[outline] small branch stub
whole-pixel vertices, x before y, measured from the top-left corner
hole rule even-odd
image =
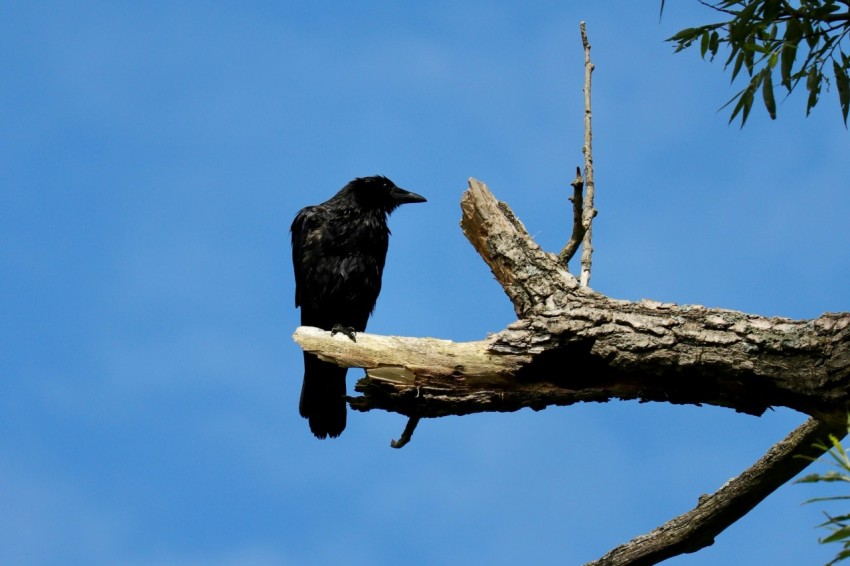
[[[573,195],[568,199],[572,202],[573,216],[573,225],[571,237],[559,255],[561,261],[565,269],[568,269],[568,264],[574,255],[582,241],[585,233],[584,225],[582,220],[583,204],[583,194],[584,180],[581,174],[580,168],[576,166],[576,177],[571,183],[573,190]]]

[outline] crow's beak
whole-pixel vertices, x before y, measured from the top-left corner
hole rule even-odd
[[[426,202],[426,199],[420,195],[397,187],[394,187],[391,194],[393,202],[399,205],[407,203],[411,203]]]

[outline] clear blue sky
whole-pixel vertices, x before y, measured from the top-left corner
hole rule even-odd
[[[430,201],[396,211],[383,289],[369,331],[470,341],[499,330],[515,318],[510,303],[459,230],[459,199],[470,175],[482,180],[513,209],[544,248],[559,251],[569,230],[568,183],[581,160],[582,120],[580,21],[586,19],[593,48],[597,218],[592,286],[614,297],[695,303],[800,319],[848,309],[848,139],[833,92],[806,119],[800,94],[781,103],[775,123],[758,107],[742,131],[717,109],[735,92],[720,64],[703,63],[696,52],[675,55],[663,38],[713,15],[695,1],[670,3],[659,22],[659,2],[452,2],[230,2],[5,2],[0,9],[0,562],[6,564],[300,565],[305,564],[580,564],[694,506],[700,494],[713,492],[806,418],[783,408],[757,418],[719,409],[613,403],[423,421],[410,445],[398,452],[388,448],[406,422],[398,414],[353,412],[341,439],[318,442],[296,412],[301,378],[288,229],[298,208],[323,201],[353,177],[381,173]],[[816,544],[821,507],[800,503],[826,491],[788,484],[699,554],[670,560],[674,564],[823,564],[837,549]]]

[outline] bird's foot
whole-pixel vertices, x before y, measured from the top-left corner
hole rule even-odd
[[[344,326],[340,324],[335,324],[331,330],[331,334],[334,335],[337,333],[341,333],[344,334],[353,341],[356,342],[355,332],[356,334],[355,328],[348,326]]]

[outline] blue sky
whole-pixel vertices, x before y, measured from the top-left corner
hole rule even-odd
[[[713,492],[806,418],[783,408],[756,418],[714,408],[612,403],[424,421],[406,449],[389,449],[406,422],[397,414],[353,412],[341,439],[316,441],[297,412],[302,356],[290,336],[298,324],[287,230],[297,209],[323,201],[353,177],[381,173],[430,201],[396,211],[382,295],[368,329],[373,332],[471,341],[501,329],[515,318],[510,303],[458,228],[460,195],[473,175],[509,203],[542,247],[557,252],[569,235],[568,183],[582,157],[582,56],[577,24],[586,20],[596,66],[593,95],[597,202],[593,287],[614,297],[695,303],[799,319],[847,309],[850,197],[847,174],[848,139],[833,92],[806,118],[800,93],[780,104],[777,122],[756,107],[745,129],[729,125],[721,105],[735,92],[720,64],[702,63],[695,52],[675,55],[663,38],[713,16],[695,1],[671,3],[659,22],[657,2],[457,2],[422,3],[237,2],[8,2],[0,6],[0,376],[0,562],[7,564],[489,564],[580,564],[692,507],[700,494]],[[822,508],[801,503],[825,490],[788,484],[699,554],[672,559],[669,564],[819,564],[837,550],[816,544]]]

